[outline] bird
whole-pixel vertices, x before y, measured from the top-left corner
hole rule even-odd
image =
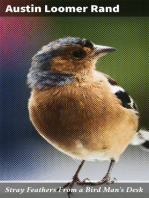
[[[120,156],[129,144],[141,144],[146,141],[139,126],[139,112],[137,106],[134,101],[123,88],[119,86],[115,80],[107,74],[106,74],[96,70],[96,64],[98,59],[109,53],[116,51],[115,47],[111,47],[102,45],[97,45],[87,39],[83,39],[76,37],[66,37],[55,40],[44,46],[33,56],[31,65],[27,77],[27,83],[32,92],[28,102],[29,116],[32,123],[40,135],[48,142],[60,151],[75,159],[81,160],[81,163],[71,181],[64,185],[63,188],[72,188],[75,183],[79,185],[84,185],[88,179],[80,180],[78,175],[83,166],[86,161],[103,160],[107,160],[111,162],[108,170],[103,179],[98,182],[87,182],[88,185],[95,185],[110,184],[115,182],[115,179],[111,179],[111,172],[115,164],[118,160]]]

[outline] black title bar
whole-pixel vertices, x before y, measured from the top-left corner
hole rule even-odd
[[[102,16],[107,17],[105,16],[118,17],[144,17],[149,16],[149,1],[147,0],[127,0],[123,1],[109,0],[95,0],[91,1],[87,0],[86,1],[82,0],[77,1],[53,0],[49,1],[45,0],[44,1],[30,0],[22,1],[18,0],[14,1],[6,0],[2,0],[0,6],[0,16],[16,16],[27,17],[32,16],[30,17],[37,16],[46,16],[61,17],[63,16],[68,17],[72,16],[87,17],[85,16],[92,17],[98,17]]]

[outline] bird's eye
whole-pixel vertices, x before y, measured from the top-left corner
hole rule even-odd
[[[77,50],[73,52],[72,55],[73,56],[77,58],[80,58],[85,56],[86,55],[85,51],[81,50]]]

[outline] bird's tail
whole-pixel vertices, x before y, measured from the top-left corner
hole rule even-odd
[[[140,148],[144,150],[149,152],[149,131],[143,130],[142,129],[138,131],[133,139],[130,144],[133,145],[139,145]]]

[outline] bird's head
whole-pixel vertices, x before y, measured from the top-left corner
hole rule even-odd
[[[98,58],[103,56],[110,52],[114,51],[117,49],[111,47],[99,45],[94,44],[88,40],[74,37],[69,37],[57,40],[56,40],[52,42],[45,46],[43,46],[41,50],[33,57],[32,64],[31,68],[28,75],[28,82],[30,85],[30,87],[32,87],[39,84],[38,82],[42,80],[42,84],[49,77],[49,84],[55,85],[63,85],[62,80],[62,76],[67,78],[66,81],[70,81],[71,80],[73,75],[85,75],[89,73],[95,68],[95,64]],[[51,82],[53,77],[53,82],[50,83],[50,80]],[[60,84],[59,83],[58,81],[61,81]],[[42,79],[40,78],[42,75]],[[57,75],[57,79],[56,81],[56,77]],[[61,77],[61,80],[57,80],[60,79]]]

